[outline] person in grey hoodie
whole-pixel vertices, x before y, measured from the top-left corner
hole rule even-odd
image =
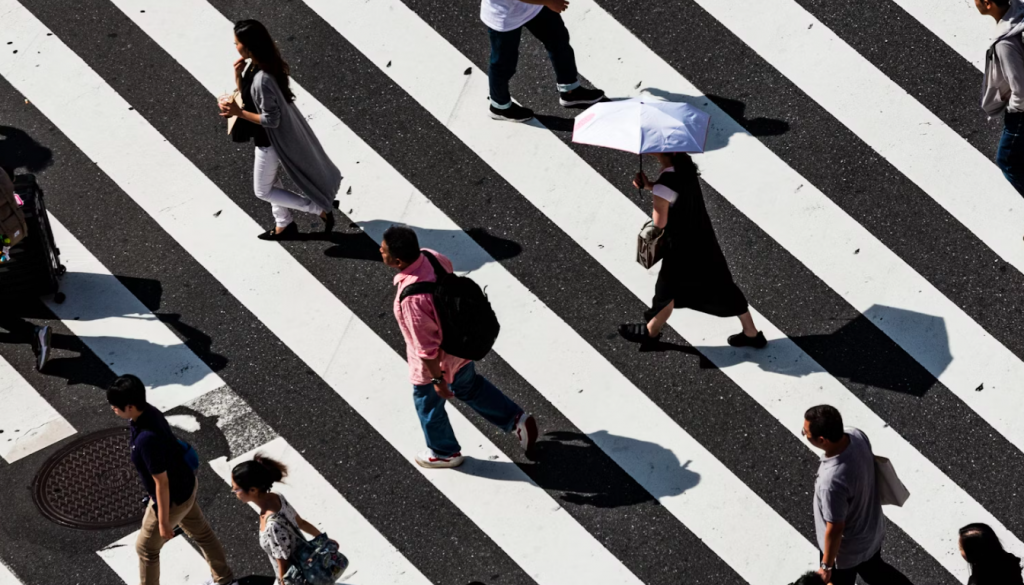
[[[294,103],[295,97],[289,86],[289,68],[264,25],[255,20],[242,20],[234,25],[235,43],[241,58],[234,63],[236,84],[243,99],[243,107],[230,100],[221,104],[221,116],[238,116],[237,124],[253,124],[246,130],[255,140],[254,188],[256,196],[271,203],[276,227],[258,236],[262,239],[271,240],[285,239],[299,233],[292,216],[292,210],[318,214],[324,220],[324,231],[329,233],[334,227],[333,208],[342,177],[338,169],[331,161],[303,116]],[[284,189],[278,178],[278,170],[281,165],[303,194]],[[246,59],[253,63],[246,69]]]
[[[1024,37],[1024,11],[1019,0],[975,0],[976,7],[981,14],[993,17],[997,22],[994,39],[986,55],[981,107],[990,118],[1004,112],[1004,128],[997,152],[996,163],[1014,188],[1024,197]]]

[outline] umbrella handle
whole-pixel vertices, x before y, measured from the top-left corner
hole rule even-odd
[[[641,175],[643,172],[643,165],[642,154],[638,154],[639,167],[639,171]],[[637,187],[638,191],[638,197],[642,196],[642,185],[641,185]]]

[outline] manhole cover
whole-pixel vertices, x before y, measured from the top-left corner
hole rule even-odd
[[[120,427],[92,433],[76,440],[62,449],[46,461],[34,480],[33,499],[44,516],[59,524],[80,529],[105,529],[140,522],[145,511],[144,499],[147,495],[130,459],[130,428]]]

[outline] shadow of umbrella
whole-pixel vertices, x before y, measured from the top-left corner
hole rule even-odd
[[[938,383],[935,373],[940,375],[952,361],[945,324],[942,318],[904,309],[876,305],[830,334],[791,337],[792,344],[775,342],[763,350],[738,349],[727,346],[697,346],[697,350],[720,368],[730,367],[740,363],[755,363],[764,371],[790,376],[801,377],[817,373],[825,373],[856,384],[921,396]],[[913,340],[907,351],[885,336],[875,324],[884,322],[907,333],[906,337]]]
[[[514,481],[522,477],[518,472],[519,467],[538,485],[548,491],[563,492],[559,499],[573,504],[609,508],[634,505],[681,494],[699,483],[700,475],[688,468],[691,461],[681,463],[674,453],[655,443],[615,435],[602,430],[589,435],[573,432],[558,431],[545,434],[535,445],[530,464],[517,465],[511,462],[493,461],[467,458],[464,464],[456,469],[463,473],[498,481]],[[617,467],[609,472],[588,473],[584,470],[608,464],[607,455],[621,455],[620,459],[642,462],[633,469],[639,480],[646,483],[647,490],[623,474],[619,480],[609,481],[613,474],[622,474],[622,469]]]

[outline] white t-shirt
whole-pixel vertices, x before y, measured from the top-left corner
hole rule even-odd
[[[487,27],[499,32],[507,32],[521,27],[536,16],[543,9],[541,5],[530,4],[516,0],[482,0],[481,9],[481,19]]]
[[[660,198],[667,200],[670,204],[674,204],[679,194],[665,185],[661,184],[655,184],[652,189],[652,193]],[[656,181],[660,178],[662,174],[669,172],[674,172],[674,166],[671,166],[664,169]]]

